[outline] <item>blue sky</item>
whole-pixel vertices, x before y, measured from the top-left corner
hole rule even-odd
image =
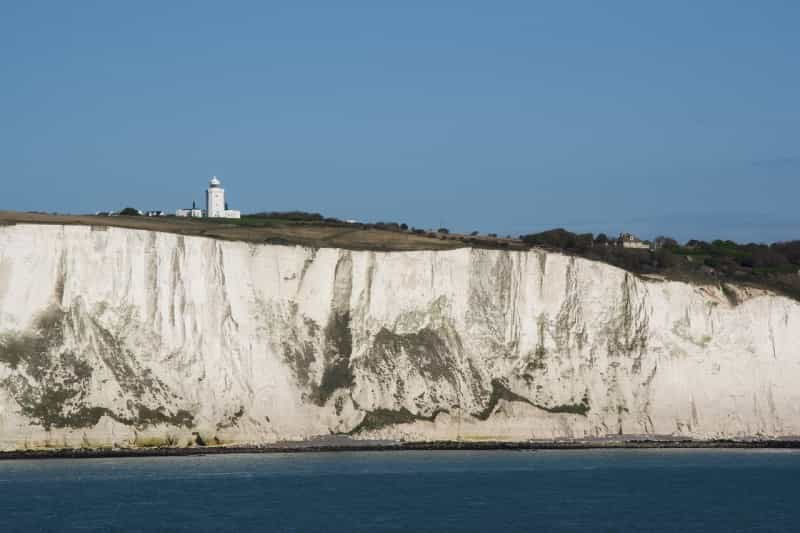
[[[0,7],[0,156],[5,178],[0,209],[90,212],[127,206],[170,210],[200,200],[209,176],[219,175],[228,192],[230,206],[245,211],[303,209],[345,218],[406,222],[415,226],[518,234],[560,226],[579,231],[636,231],[647,237],[667,233],[680,239],[717,237],[762,241],[800,238],[800,30],[800,3],[792,1],[548,2],[187,2],[42,2],[4,1]]]

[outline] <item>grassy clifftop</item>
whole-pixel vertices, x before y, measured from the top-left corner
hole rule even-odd
[[[355,250],[394,251],[429,250],[445,250],[471,246],[510,249],[524,249],[523,243],[518,240],[453,234],[392,229],[391,225],[371,224],[351,224],[339,221],[307,219],[278,214],[271,216],[245,216],[240,219],[195,219],[174,217],[62,215],[0,211],[0,225],[22,223],[103,226],[166,232],[184,235],[201,236],[226,240],[271,244],[301,245],[316,248],[331,247]]]

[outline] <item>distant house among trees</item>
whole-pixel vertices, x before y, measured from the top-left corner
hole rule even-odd
[[[646,241],[643,241],[636,236],[630,233],[621,233],[618,238],[617,242],[618,246],[621,246],[625,248],[638,249],[649,249],[651,244]]]
[[[203,218],[203,211],[195,207],[190,208],[182,208],[176,210],[176,216],[178,217]]]

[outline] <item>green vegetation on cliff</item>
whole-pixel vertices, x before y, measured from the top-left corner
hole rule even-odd
[[[674,239],[667,237],[658,237],[649,249],[627,248],[601,234],[595,237],[591,233],[576,234],[560,228],[519,237],[526,245],[556,250],[607,263],[637,274],[654,274],[681,281],[719,284],[726,290],[725,284],[738,284],[770,290],[800,300],[800,241],[779,242],[770,245],[754,243],[741,244],[728,240],[717,240],[710,242],[691,240],[681,245]]]

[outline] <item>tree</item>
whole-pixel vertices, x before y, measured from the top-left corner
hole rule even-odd
[[[655,258],[660,269],[668,269],[673,267],[678,264],[678,260],[668,247],[661,246],[655,253]]]
[[[774,243],[771,247],[772,250],[783,255],[786,259],[795,264],[800,264],[800,241],[791,241],[787,242]]]
[[[437,231],[438,233],[443,234],[449,234],[449,230],[446,228],[439,228]]]
[[[132,207],[126,207],[119,212],[120,215],[127,216],[138,216],[140,215],[140,211]]]
[[[605,233],[601,233],[596,236],[595,240],[595,244],[600,245],[604,245],[608,244],[609,240],[606,234]]]
[[[664,236],[663,235],[657,237],[654,241],[655,249],[666,248],[670,249],[679,247],[678,241],[670,237]]]
[[[754,268],[770,268],[781,267],[786,265],[790,262],[785,256],[765,246],[756,246],[754,247],[748,247],[749,255],[745,260],[741,261],[741,264]],[[750,263],[745,265],[745,262]]]
[[[584,252],[591,248],[593,244],[594,240],[594,236],[590,233],[580,234],[575,236],[573,248],[580,252]]]
[[[522,240],[529,245],[537,245],[548,246],[560,249],[571,249],[575,248],[577,235],[562,228],[557,228],[534,234],[523,235]]]
[[[698,249],[705,250],[710,248],[710,244],[706,242],[701,240],[691,239],[686,243],[686,247],[694,249]]]
[[[738,248],[738,244],[736,242],[729,240],[714,240],[711,245],[717,248],[736,249]]]

